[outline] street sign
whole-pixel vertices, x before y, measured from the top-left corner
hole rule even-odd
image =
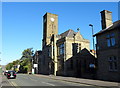
[[[38,67],[38,64],[34,64],[34,67]]]

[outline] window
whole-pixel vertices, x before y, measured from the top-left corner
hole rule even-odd
[[[117,58],[114,56],[112,56],[108,58],[109,64],[109,70],[112,71],[116,71],[117,69]]]
[[[110,33],[112,34],[108,34],[107,37],[107,46],[110,47],[115,45],[115,37],[114,33]]]
[[[111,38],[111,45],[114,46],[115,44],[115,38]]]
[[[72,51],[73,55],[74,55],[78,53],[78,49],[80,49],[81,47],[81,46],[78,48],[78,43],[72,43]]]
[[[64,54],[64,44],[61,44],[59,47],[59,53],[60,55]]]
[[[48,57],[51,57],[51,53],[49,48],[48,51]]]
[[[107,44],[109,48],[111,46],[110,39],[107,39]]]
[[[81,50],[81,43],[79,43],[79,53]]]

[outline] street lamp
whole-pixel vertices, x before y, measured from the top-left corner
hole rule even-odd
[[[94,48],[95,48],[94,45],[94,35],[93,37],[94,34],[93,29],[93,25],[91,24],[88,25],[92,27],[92,33],[93,43],[93,50],[96,50]],[[94,52],[94,57],[95,55],[95,51]]]

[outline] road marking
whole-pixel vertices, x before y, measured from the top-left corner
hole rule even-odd
[[[11,86],[15,86],[10,82],[10,80],[7,81],[9,82]]]
[[[37,75],[33,75],[35,76],[45,78],[56,80],[62,82],[71,83],[75,84],[79,84],[81,86],[95,86],[93,85],[84,83],[76,82],[71,81],[67,80],[55,79],[51,77],[52,78],[43,76]]]
[[[18,86],[16,83],[12,82],[11,82],[14,86]]]
[[[16,88],[20,88],[16,83],[9,80],[8,81],[9,83]]]
[[[50,83],[44,82],[41,83],[47,84],[52,86],[56,86],[55,85]]]
[[[30,78],[30,76],[26,77],[21,77],[25,79],[29,79],[33,81],[37,81],[37,80]]]
[[[37,80],[30,78],[32,81],[37,81]]]
[[[33,79],[28,76],[30,80],[34,81],[38,81],[34,79]]]
[[[25,77],[21,77],[21,78],[28,79],[30,78]]]

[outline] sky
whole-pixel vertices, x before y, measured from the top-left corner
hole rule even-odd
[[[96,33],[100,31],[101,29],[101,16],[100,12],[103,10],[108,10],[112,12],[112,16],[113,22],[117,21],[118,19],[118,2],[3,2],[2,5],[2,49],[2,55],[1,59],[2,59],[0,63],[3,65],[8,64],[8,63],[21,58],[22,54],[22,51],[28,48],[33,48],[34,51],[43,49],[42,48],[43,26],[43,15],[47,12],[55,14],[59,15],[58,16],[58,33],[60,34],[68,30],[68,29],[72,29],[76,32],[77,32],[77,28],[80,28],[80,33],[85,39],[89,39],[90,41],[90,47],[92,50],[92,34],[91,27],[89,27],[89,24],[93,24],[94,29],[94,33]]]

